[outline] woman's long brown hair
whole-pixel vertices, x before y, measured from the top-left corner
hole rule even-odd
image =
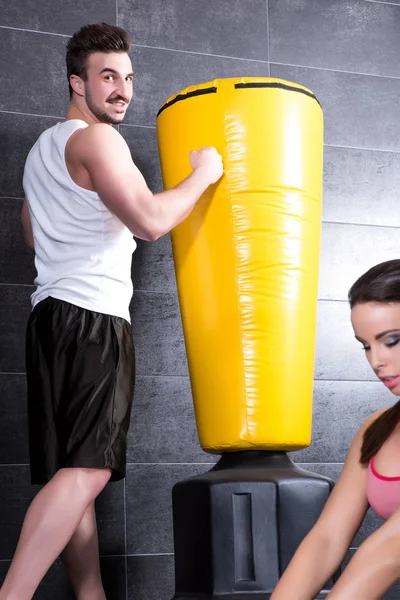
[[[400,260],[396,259],[376,265],[359,278],[350,289],[348,296],[351,308],[358,304],[369,302],[387,303],[392,302],[400,303]],[[371,459],[377,453],[384,443],[393,432],[396,426],[400,421],[400,400],[395,405],[380,415],[367,429],[364,433],[360,459],[361,464],[367,464]]]

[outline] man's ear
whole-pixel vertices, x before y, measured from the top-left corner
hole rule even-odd
[[[79,76],[72,74],[69,79],[71,87],[76,94],[82,97],[84,96],[84,84],[83,80]]]

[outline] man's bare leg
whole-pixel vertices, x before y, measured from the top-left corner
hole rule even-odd
[[[94,500],[88,506],[83,517],[67,545],[61,554],[61,558],[65,566],[77,600],[106,600],[101,578],[98,543],[97,527]]]
[[[82,519],[87,509],[107,483],[111,474],[110,469],[97,469],[69,468],[60,470],[42,489],[33,500],[26,514],[16,551],[5,580],[0,590],[0,600],[31,600],[37,587],[49,568],[68,543]]]

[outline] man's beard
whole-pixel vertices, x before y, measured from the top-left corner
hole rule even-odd
[[[92,113],[100,122],[113,125],[117,125],[123,123],[126,114],[122,114],[120,119],[113,118],[108,114],[106,112],[102,111],[93,103],[91,93],[86,89],[86,103],[88,107]],[[118,97],[113,98],[113,100],[119,99],[124,101],[124,102],[128,103],[128,100],[124,98]]]

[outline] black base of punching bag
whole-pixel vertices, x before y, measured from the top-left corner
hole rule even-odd
[[[328,478],[314,474],[298,467],[284,452],[244,451],[224,454],[219,461],[209,472],[178,483],[173,487],[173,505],[175,560],[175,600],[267,600],[300,543],[317,520],[333,486],[333,482]],[[317,598],[325,598],[338,574],[328,584]]]

